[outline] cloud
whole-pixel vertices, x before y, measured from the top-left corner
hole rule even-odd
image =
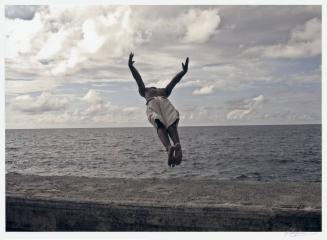
[[[62,58],[51,71],[54,75],[65,73],[68,71],[74,71],[81,63],[86,62],[91,58],[95,60],[106,58],[108,55],[111,58],[120,57],[131,49],[145,40],[140,36],[138,31],[133,26],[130,7],[126,6],[122,6],[112,9],[104,9],[101,13],[101,7],[96,7],[92,7],[84,10],[83,13],[79,17],[79,21],[74,22],[67,30],[66,39],[70,39],[65,46],[66,51],[65,55],[57,56]],[[65,10],[58,18],[66,17]],[[75,17],[73,13],[71,17]]]
[[[137,123],[141,126],[149,126],[146,120],[143,101],[137,94],[137,86],[127,66],[128,55],[131,50],[135,52],[136,66],[141,74],[146,86],[164,87],[181,69],[181,62],[190,57],[189,71],[177,86],[172,98],[178,109],[185,104],[191,105],[191,109],[186,114],[181,107],[181,117],[185,116],[183,124],[188,121],[193,125],[209,123],[214,124],[228,124],[234,122],[227,119],[227,114],[235,109],[234,117],[243,116],[242,123],[264,123],[270,120],[274,123],[280,123],[284,117],[277,114],[291,112],[296,120],[302,118],[304,122],[319,122],[321,99],[314,98],[305,105],[300,101],[320,94],[321,88],[320,28],[321,6],[218,6],[194,6],[183,5],[167,6],[119,6],[53,5],[40,7],[35,9],[34,17],[9,17],[5,19],[6,57],[5,61],[6,81],[6,113],[7,126],[22,126],[28,125],[52,127],[66,126],[133,126]],[[11,106],[17,96],[26,95],[36,100],[35,94],[50,92],[51,98],[68,99],[69,103],[64,107],[55,111],[43,111],[25,112]],[[264,109],[259,106],[247,115],[245,110],[249,109],[250,99],[232,105],[224,104],[230,99],[238,99],[243,95],[258,96],[260,92],[269,102],[264,101]],[[279,99],[282,91],[286,94],[285,101],[278,103],[272,99]],[[290,92],[304,98],[297,97],[290,102]],[[209,109],[202,106],[220,108]]]
[[[192,125],[190,126],[199,125],[203,125],[208,124],[210,125],[220,123],[224,120],[223,115],[219,113],[222,109],[222,107],[217,105],[213,106],[207,106],[205,103],[203,106],[199,106],[185,105],[180,107],[179,109],[181,114],[180,113],[181,122],[183,122],[183,125]]]
[[[44,43],[36,56],[43,65],[46,61],[48,65],[51,60],[52,62],[52,58],[62,50],[64,46],[64,42],[68,36],[68,32],[62,30],[49,34],[48,38]]]
[[[93,89],[89,89],[89,90],[81,99],[81,103],[80,107],[72,112],[66,112],[66,116],[71,115],[76,118],[77,117],[81,120],[85,122],[89,121],[90,122],[96,123],[100,122],[105,124],[109,122],[118,122],[125,123],[138,118],[142,112],[139,107],[129,106],[124,106],[114,105],[110,102],[105,100],[99,92]],[[88,104],[84,105],[84,102]]]
[[[5,14],[6,18],[14,19],[18,18],[26,20],[30,20],[34,18],[35,12],[39,6],[27,5],[9,5],[5,6]]]
[[[242,105],[238,107],[238,108],[231,111],[226,116],[228,120],[240,120],[248,116],[258,108],[261,106],[265,99],[263,95],[260,95],[251,99],[246,99],[244,100]]]
[[[101,93],[100,93],[93,89],[91,89],[80,99],[83,101],[87,103],[87,105],[79,110],[79,114],[84,116],[85,117],[90,118],[94,117],[98,115],[105,115],[109,112],[118,108],[118,106],[113,106],[109,101],[105,101],[102,97]]]
[[[254,47],[247,50],[246,49],[246,53],[254,54],[261,53],[264,57],[271,58],[300,58],[313,57],[321,54],[321,21],[317,18],[313,18],[301,25],[292,30],[289,40],[286,44],[280,44],[268,46],[264,46]]]
[[[212,86],[206,86],[202,87],[199,89],[194,90],[193,93],[195,95],[206,95],[210,94],[214,92],[214,86],[210,85]]]
[[[83,96],[83,98],[82,99],[92,104],[102,103],[103,101],[103,100],[99,94],[95,90],[91,89]]]
[[[53,75],[67,74],[69,72],[74,72],[78,70],[80,65],[90,59],[99,59],[120,57],[136,46],[147,40],[147,36],[140,31],[131,15],[133,10],[128,6],[119,6],[115,7],[111,6],[71,6],[69,5],[64,8],[55,6],[40,8],[32,20],[28,21],[20,19],[6,19],[6,58],[11,59],[19,57],[23,54],[30,56],[29,60],[41,63],[47,71]]]
[[[43,23],[40,14],[36,13],[35,17],[31,20],[27,21],[28,20],[16,19],[5,19],[5,47],[6,45],[5,52],[5,57],[8,59],[13,59],[17,58],[21,55],[28,54],[33,50],[33,46],[32,41],[43,28]]]
[[[29,95],[21,95],[16,97],[12,100],[11,105],[14,109],[27,113],[31,114],[62,110],[66,108],[68,102],[67,99],[52,96],[51,93],[47,92],[42,92],[42,94],[34,97]]]
[[[143,126],[146,122],[146,116],[144,110],[142,111],[141,107],[119,105],[115,105],[110,102],[105,100],[99,92],[93,89],[89,89],[85,95],[81,96],[70,95],[62,96],[57,96],[45,91],[40,96],[22,95],[16,97],[7,103],[6,112],[6,121],[8,121],[8,126],[18,128],[37,128],[52,125],[50,126],[57,127],[72,126],[72,124],[76,127],[112,126],[116,124],[119,126],[126,124],[133,125],[138,124]]]
[[[23,79],[23,80],[6,81],[6,94],[9,95],[17,95],[34,92],[43,91],[50,91],[57,87],[62,83],[64,79],[44,78],[36,78],[38,79],[28,80]]]
[[[185,35],[182,40],[185,43],[203,43],[209,40],[210,37],[214,34],[220,23],[221,19],[218,14],[218,10],[216,9],[201,10],[197,9],[191,9],[181,16],[181,22],[186,26],[186,30]]]
[[[187,80],[181,83],[182,87],[197,87],[192,93],[194,95],[207,95],[212,94],[218,91],[229,91],[234,92],[252,88],[259,84],[263,84],[268,82],[275,81],[271,74],[270,66],[261,60],[251,59],[251,62],[247,59],[238,58],[231,62],[219,63],[213,63],[209,65],[198,66],[194,71],[192,68],[192,78],[196,79],[198,80]]]

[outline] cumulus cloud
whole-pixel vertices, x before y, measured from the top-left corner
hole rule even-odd
[[[9,126],[28,128],[42,127],[50,125],[58,127],[65,126],[72,124],[76,127],[77,126],[82,127],[115,125],[120,126],[126,124],[135,124],[146,123],[146,117],[144,111],[141,111],[141,107],[118,105],[114,105],[110,102],[104,99],[100,92],[90,88],[83,96],[76,96],[68,95],[64,97],[54,95],[48,92],[43,92],[40,96],[23,95],[17,96],[9,102],[6,109],[7,117],[7,122],[9,119]],[[23,118],[28,121],[22,122]]]
[[[64,7],[51,6],[40,8],[32,20],[28,21],[20,19],[6,19],[6,59],[16,58],[24,54],[28,54],[31,60],[37,61],[46,66],[50,73],[57,75],[76,70],[75,68],[91,58],[95,59],[120,57],[139,44],[146,40],[146,36],[138,31],[136,24],[131,17],[132,12],[130,6],[120,6],[116,7],[110,6],[68,6]]]
[[[16,97],[12,100],[11,105],[14,109],[31,114],[62,110],[66,108],[68,102],[66,98],[61,98],[53,96],[48,92],[42,92],[42,94],[38,96],[25,95],[21,95]]]
[[[102,97],[93,89],[90,89],[83,97],[82,99],[88,102],[93,104],[102,103],[103,101]]]
[[[32,39],[34,39],[38,33],[42,30],[43,26],[42,20],[40,14],[36,14],[36,15],[33,19],[29,21],[21,19],[5,19],[5,35],[6,37],[5,42],[6,46],[5,51],[5,57],[8,59],[14,59],[19,57],[20,55],[27,54],[32,51]]]
[[[208,65],[201,66],[200,70],[191,75],[198,80],[192,80],[182,83],[182,87],[193,87],[197,88],[191,93],[194,95],[208,95],[216,93],[218,91],[238,91],[252,87],[256,84],[266,83],[272,81],[276,81],[270,75],[270,71],[269,67],[263,61],[259,60],[255,60],[249,61],[246,59],[236,59],[230,63],[221,64],[215,63]]]
[[[218,14],[218,10],[216,9],[201,10],[197,9],[192,9],[187,12],[181,16],[181,22],[186,26],[186,30],[185,35],[182,40],[185,43],[203,43],[207,41],[215,32],[221,22],[221,18]]]
[[[212,86],[206,86],[202,87],[199,89],[194,90],[193,93],[195,95],[206,95],[210,94],[214,92],[214,86],[210,85]]]
[[[279,44],[275,45],[250,48],[245,52],[251,54],[260,53],[264,56],[268,58],[298,58],[313,57],[321,54],[321,21],[317,18],[312,18],[306,22],[302,25],[298,26],[291,32],[289,40],[286,44]]]
[[[228,112],[227,116],[226,116],[228,120],[240,120],[248,116],[261,106],[265,99],[263,95],[260,95],[251,99],[246,99],[242,102],[244,103],[236,109],[232,110],[233,111]]]
[[[109,101],[105,101],[100,93],[93,89],[91,89],[80,99],[84,102],[88,104],[84,108],[80,109],[79,113],[85,117],[89,117],[87,118],[93,117],[99,115],[105,115],[113,111],[111,110],[115,110],[119,107],[117,106],[113,106]]]
[[[100,122],[104,123],[117,122],[125,123],[137,119],[140,115],[140,108],[132,106],[122,106],[114,105],[110,102],[105,100],[99,92],[91,88],[81,99],[81,101],[86,103],[86,106],[82,103],[79,108],[71,112],[66,112],[66,119],[70,115],[81,120],[96,123]]]

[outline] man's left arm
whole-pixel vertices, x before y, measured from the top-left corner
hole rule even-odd
[[[173,89],[176,85],[182,78],[186,73],[187,73],[188,69],[189,58],[187,56],[185,63],[186,64],[182,63],[182,66],[183,70],[178,73],[171,81],[166,87],[166,93],[168,97],[171,93]]]

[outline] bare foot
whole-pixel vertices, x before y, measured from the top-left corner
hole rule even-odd
[[[175,147],[173,146],[171,146],[168,152],[168,164],[170,167],[174,167],[175,165],[175,160],[174,155]]]
[[[175,153],[176,165],[179,165],[182,161],[182,152],[181,145],[180,143],[176,143],[175,148]]]

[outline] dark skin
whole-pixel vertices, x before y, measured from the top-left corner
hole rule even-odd
[[[129,58],[128,65],[133,76],[137,83],[138,87],[139,94],[143,97],[147,99],[151,97],[160,96],[169,97],[173,89],[176,85],[188,71],[189,58],[187,56],[185,63],[182,63],[182,70],[178,73],[175,76],[165,88],[159,88],[151,87],[149,88],[145,87],[144,83],[140,74],[137,70],[133,65],[135,61],[133,61],[134,54],[130,52]],[[178,151],[180,155],[178,158],[180,161],[176,161],[168,164],[172,167],[180,164],[181,159],[182,157],[182,153],[180,145],[179,137],[177,129],[177,124],[174,124],[167,128],[169,129],[163,128],[158,128],[157,131],[159,138],[166,149],[168,154],[171,147],[171,143],[169,137],[171,138],[174,144],[174,147],[180,148],[180,151]]]
[[[188,71],[188,67],[189,59],[187,56],[185,63],[186,64],[182,63],[182,71],[181,71],[175,75],[175,76],[168,85],[164,88],[156,88],[152,87],[150,88],[146,88],[143,81],[141,76],[137,69],[134,66],[135,61],[133,61],[134,54],[130,52],[129,58],[128,65],[133,76],[136,81],[138,86],[139,94],[143,97],[147,98],[157,96],[162,96],[169,97],[173,89],[176,85]]]

